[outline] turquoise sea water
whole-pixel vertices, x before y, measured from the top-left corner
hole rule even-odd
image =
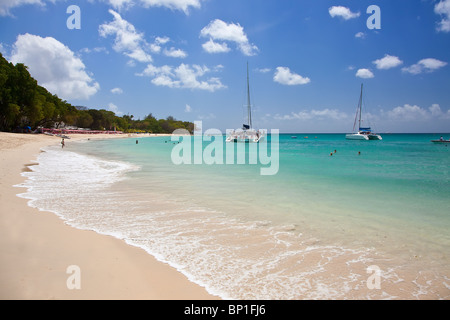
[[[40,156],[39,166],[33,166],[25,184],[29,189],[23,196],[32,199],[31,205],[55,212],[73,226],[113,235],[146,250],[151,254],[175,267],[195,282],[206,287],[208,291],[224,298],[249,299],[341,299],[450,298],[450,146],[430,143],[432,139],[437,139],[443,134],[385,134],[382,141],[348,141],[343,134],[281,134],[277,143],[268,138],[269,155],[279,149],[279,169],[276,175],[261,175],[259,170],[268,164],[249,164],[249,145],[245,145],[246,164],[173,164],[172,150],[182,147],[169,137],[117,139],[71,143],[63,150],[53,146]],[[371,277],[368,266],[377,266],[381,280],[380,287],[374,288],[367,284]],[[202,152],[207,148],[210,142],[204,141]],[[217,140],[226,148],[223,136]],[[241,153],[235,148],[235,158]]]

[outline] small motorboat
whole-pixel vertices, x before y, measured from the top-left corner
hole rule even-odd
[[[440,140],[431,140],[431,142],[436,143],[448,143],[446,144],[450,143],[450,140],[438,139]]]

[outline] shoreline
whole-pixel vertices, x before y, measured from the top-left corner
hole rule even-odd
[[[0,230],[1,255],[0,298],[4,300],[27,299],[39,300],[56,299],[138,299],[161,300],[215,300],[220,298],[210,294],[202,287],[192,282],[185,276],[174,268],[157,260],[143,249],[129,245],[125,241],[91,231],[77,229],[68,225],[54,213],[42,211],[28,206],[28,200],[18,196],[22,188],[13,187],[26,180],[20,173],[27,170],[27,166],[33,165],[41,149],[46,146],[60,143],[60,138],[41,134],[17,134],[0,132],[0,164],[2,168],[0,175]],[[93,135],[70,135],[66,144],[77,140],[141,137],[159,135]],[[78,266],[80,272],[79,283],[82,288],[69,290],[67,283],[72,275],[70,266]]]

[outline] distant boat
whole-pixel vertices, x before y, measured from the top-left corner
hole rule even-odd
[[[249,71],[247,62],[247,124],[243,124],[243,128],[241,129],[235,130],[226,138],[226,142],[231,142],[258,143],[264,136],[264,132],[252,128],[252,117],[250,97]]]
[[[447,144],[450,143],[450,140],[446,140],[442,138],[444,137],[442,137],[438,140],[431,140],[431,142],[436,143],[443,143]]]
[[[346,139],[351,140],[382,140],[382,137],[380,135],[373,133],[370,127],[361,127],[362,117],[362,112],[363,90],[363,84],[361,84],[361,92],[357,110],[356,113],[354,125],[353,130],[354,133],[350,134],[346,134]],[[358,118],[358,130],[359,131],[355,132],[357,121]]]

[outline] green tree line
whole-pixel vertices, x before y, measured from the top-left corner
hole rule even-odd
[[[185,129],[192,133],[194,129],[194,124],[190,122],[180,121],[170,116],[165,119],[156,119],[151,113],[143,119],[134,119],[133,115],[117,116],[114,112],[103,109],[89,109],[85,107],[75,107],[38,85],[37,81],[31,77],[26,66],[20,63],[15,65],[7,61],[0,52],[0,131],[17,131],[29,126],[33,130],[39,127],[52,128],[59,128],[63,126],[76,126],[82,128],[89,128],[93,130],[113,130],[129,132],[171,133],[177,129]]]

